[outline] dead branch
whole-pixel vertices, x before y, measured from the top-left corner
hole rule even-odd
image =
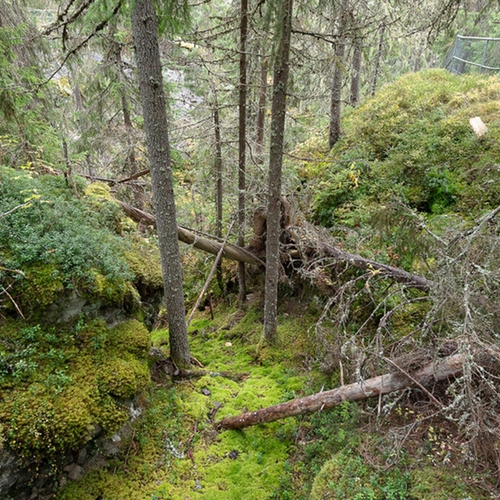
[[[225,418],[216,424],[219,429],[238,429],[262,423],[272,422],[277,420],[337,406],[346,401],[357,401],[405,389],[416,385],[428,387],[436,382],[457,377],[462,373],[465,359],[461,353],[441,359],[427,365],[422,369],[412,374],[410,378],[400,372],[381,375],[358,383],[354,383],[331,390],[251,412],[244,413],[237,416]]]
[[[218,372],[203,370],[192,370],[180,369],[173,373],[173,376],[177,378],[187,379],[194,378],[200,378],[205,376],[216,377],[221,377],[230,379],[237,382],[249,377],[250,373],[236,373],[228,372],[224,371]]]
[[[202,299],[205,294],[208,287],[212,279],[218,264],[221,258],[228,239],[231,233],[235,220],[233,220],[228,230],[225,238],[210,271],[210,272],[202,289],[197,300],[190,313],[187,320],[187,326],[189,326],[196,310],[199,306]]]
[[[435,286],[434,282],[424,277],[407,272],[403,269],[391,266],[344,251],[330,243],[331,238],[328,238],[315,227],[304,222],[299,226],[290,227],[287,231],[291,241],[295,244],[300,255],[303,261],[322,258],[332,258],[338,262],[345,262],[356,268],[371,272],[372,275],[392,279],[398,282],[403,283],[411,287],[420,289],[424,291],[428,291]]]

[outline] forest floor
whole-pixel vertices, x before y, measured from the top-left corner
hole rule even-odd
[[[91,471],[81,480],[67,484],[55,497],[62,500],[195,499],[217,500],[304,499],[413,499],[455,500],[495,498],[495,489],[486,475],[473,470],[473,464],[467,462],[466,449],[455,427],[434,416],[429,405],[408,394],[362,405],[347,402],[335,409],[236,431],[217,432],[215,423],[224,417],[271,405],[338,385],[338,375],[326,375],[306,361],[308,341],[316,318],[305,306],[292,302],[280,316],[279,345],[271,348],[260,341],[262,328],[259,308],[251,306],[245,314],[225,307],[216,309],[214,321],[207,312],[200,313],[190,327],[191,354],[212,374],[177,382],[166,376],[156,376],[155,384],[143,398],[144,412],[134,425],[132,438],[124,456],[108,462],[107,467]],[[158,329],[152,333],[153,344],[159,348],[167,343],[167,331]],[[244,376],[238,381],[218,375],[221,371]]]

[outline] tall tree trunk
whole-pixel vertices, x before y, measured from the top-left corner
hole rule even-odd
[[[243,247],[245,243],[245,212],[246,170],[246,112],[247,90],[247,65],[246,46],[248,30],[248,0],[241,0],[240,7],[240,50],[239,73],[239,141],[238,182],[238,220],[239,224],[238,241],[238,245]],[[239,290],[239,304],[241,308],[246,300],[246,291],[245,268],[244,263],[240,262],[238,266]]]
[[[120,94],[123,119],[126,133],[127,147],[128,148],[126,164],[127,170],[127,175],[134,176],[138,172],[133,135],[133,126],[131,116],[129,100],[128,100],[125,88],[126,81],[127,79],[123,69],[123,64],[121,51],[122,51],[121,43],[115,42],[115,53],[116,63],[118,67],[120,83]],[[134,205],[137,207],[142,209],[144,205],[143,189],[140,185],[132,183],[131,185],[134,199]]]
[[[223,197],[222,174],[223,163],[222,162],[222,147],[220,127],[219,105],[218,104],[217,94],[214,92],[213,118],[214,122],[215,148],[216,152],[215,157],[216,183],[216,235],[220,240],[222,237],[223,211]],[[222,273],[222,264],[220,260],[217,266],[217,281],[221,292],[223,292]]]
[[[261,69],[259,86],[257,119],[256,128],[256,160],[258,164],[262,164],[264,160],[264,148],[265,126],[265,117],[267,97],[267,89],[268,85],[267,83],[269,60],[268,56],[263,56],[261,63]]]
[[[356,37],[354,41],[354,50],[352,62],[351,78],[350,101],[351,106],[355,107],[359,104],[360,98],[360,87],[361,69],[362,61],[361,42],[360,38]]]
[[[380,30],[379,42],[376,55],[375,56],[374,70],[372,84],[371,96],[374,96],[376,91],[379,76],[380,72],[380,63],[382,55],[386,27],[385,20]]]
[[[330,118],[329,135],[329,148],[331,149],[340,138],[341,128],[341,108],[342,88],[344,73],[345,59],[345,31],[347,22],[347,16],[348,0],[342,0],[340,11],[340,21],[338,33],[338,39],[336,45],[334,57],[334,69],[331,96]]]
[[[187,368],[190,363],[190,353],[186,326],[181,261],[178,243],[177,226],[167,120],[157,29],[157,20],[152,0],[135,0],[131,14],[132,28],[136,57],[149,161],[150,165],[155,208],[168,317],[170,349],[171,358],[179,368]]]
[[[271,138],[269,164],[268,210],[267,223],[266,256],[265,298],[264,315],[264,336],[267,341],[273,342],[276,336],[277,328],[278,279],[280,269],[279,248],[281,209],[281,192],[282,170],[286,106],[286,98],[289,70],[290,43],[292,22],[293,0],[281,0],[279,14],[282,19],[281,32],[274,68],[271,128]]]

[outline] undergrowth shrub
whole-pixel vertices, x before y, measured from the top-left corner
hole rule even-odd
[[[10,298],[3,290],[0,296],[0,306],[10,313],[29,313],[42,311],[65,293],[76,289],[83,298],[100,301],[104,306],[119,306],[135,311],[140,305],[141,299],[139,293],[154,295],[162,286],[157,247],[129,233],[131,229],[117,204],[112,200],[108,188],[102,185],[86,187],[84,196],[79,199],[60,176],[38,175],[34,172],[2,167],[0,171],[0,264],[0,280],[8,286]],[[84,192],[85,182],[77,178],[78,189]],[[137,288],[132,286],[134,279],[137,271]]]

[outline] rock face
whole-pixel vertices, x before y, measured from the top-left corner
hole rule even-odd
[[[25,461],[21,463],[18,456],[10,450],[0,447],[0,500],[26,500],[50,498],[53,491],[71,481],[78,480],[89,471],[104,466],[108,459],[117,457],[126,452],[133,434],[131,423],[142,413],[142,408],[135,406],[131,400],[125,403],[129,407],[130,421],[111,437],[103,437],[101,429],[96,429],[96,437],[80,449],[60,457],[57,464],[41,464],[34,461]],[[57,473],[54,473],[54,465],[57,465]]]

